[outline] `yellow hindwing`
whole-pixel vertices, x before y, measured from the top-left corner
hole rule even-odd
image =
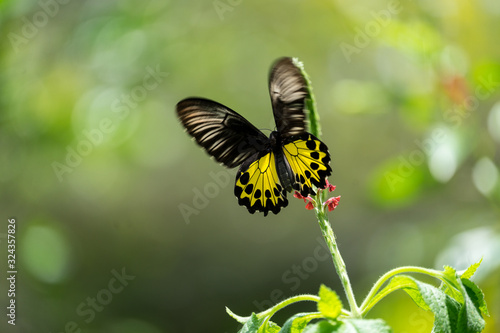
[[[307,133],[283,146],[283,151],[287,159],[294,174],[294,183],[293,188],[298,191],[304,196],[316,195],[312,185],[323,189],[326,185],[326,178],[331,174],[330,157],[327,146],[311,134]]]
[[[239,204],[246,206],[251,213],[258,211],[264,212],[264,216],[270,211],[276,214],[279,212],[281,207],[286,207],[288,203],[285,191],[280,184],[276,169],[275,156],[273,152],[269,152],[251,163],[246,170],[240,170],[237,176],[235,188],[235,194],[238,198]]]

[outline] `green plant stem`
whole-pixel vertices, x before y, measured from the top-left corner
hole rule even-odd
[[[342,284],[350,307],[351,317],[356,318],[360,318],[361,316],[355,298],[343,259],[339,251],[334,234],[328,219],[327,213],[323,204],[322,194],[318,194],[317,197],[316,215],[324,238],[331,254],[334,265]]]
[[[321,134],[321,128],[319,119],[319,115],[316,108],[316,103],[314,95],[312,89],[312,84],[310,79],[306,71],[305,72],[304,64],[296,58],[291,59],[294,63],[300,70],[305,79],[308,92],[309,98],[306,99],[305,103],[305,107],[308,111],[309,127],[310,132],[315,136],[319,138]]]
[[[275,305],[271,308],[262,312],[257,314],[257,317],[261,318],[264,317],[271,316],[278,311],[287,306],[293,303],[301,301],[310,301],[319,302],[320,298],[316,295],[312,295],[304,294],[305,295],[300,295],[288,298],[279,303]]]
[[[333,231],[329,222],[327,214],[325,210],[324,203],[326,196],[326,191],[321,191],[316,197],[315,208],[316,206],[316,215],[324,238],[331,253],[334,265],[342,283],[351,311],[351,317],[358,318],[360,317],[359,311],[347,272],[345,264],[338,249]],[[318,138],[320,138],[321,130],[319,119],[319,115],[317,111],[315,99],[312,89],[312,85],[309,76],[305,71],[303,63],[295,58],[293,60],[295,65],[300,69],[305,79],[309,97],[306,101],[306,105],[305,106],[308,110],[309,127],[312,134]]]
[[[269,318],[273,315],[278,311],[287,306],[296,302],[305,301],[310,301],[319,302],[320,298],[316,295],[302,294],[304,295],[300,295],[294,296],[284,300],[270,308],[255,315],[259,318],[263,318],[267,317]],[[251,318],[250,316],[246,317],[239,316],[234,313],[228,308],[226,306],[226,312],[232,317],[236,320],[241,323],[245,323],[247,321]]]
[[[444,275],[443,272],[431,269],[415,266],[404,266],[389,271],[379,278],[370,291],[363,302],[360,307],[360,314],[364,315],[377,303],[372,301],[382,287],[389,279],[398,274],[405,273],[419,273],[429,275],[442,280],[445,280],[445,282],[452,286],[453,284],[452,282],[447,280]],[[384,297],[380,297],[377,301],[383,298]],[[387,296],[385,294],[381,296]]]
[[[257,314],[257,318],[269,317],[269,318],[277,312],[287,306],[296,302],[305,301],[311,301],[318,302],[320,301],[320,297],[316,295],[303,294],[303,295],[294,296],[284,300],[279,303],[275,305],[271,308]],[[344,315],[349,316],[350,314],[348,311],[342,310],[342,315]],[[246,319],[250,317],[246,317],[245,319]]]

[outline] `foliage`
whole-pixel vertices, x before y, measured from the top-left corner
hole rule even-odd
[[[445,267],[443,271],[439,271],[414,267],[401,267],[390,272],[379,279],[359,309],[360,317],[364,317],[373,306],[389,294],[398,290],[404,290],[418,306],[433,313],[435,317],[433,332],[465,332],[470,333],[481,332],[484,328],[485,324],[482,316],[489,316],[483,293],[476,284],[469,279],[471,274],[478,266],[480,262],[469,267],[470,273],[458,275],[452,267]],[[373,319],[353,318],[352,313],[342,308],[342,304],[337,294],[325,285],[321,285],[317,298],[313,295],[305,295],[294,297],[276,305],[272,308],[257,314],[253,313],[248,317],[241,317],[234,315],[228,308],[228,313],[244,326],[238,333],[264,332],[293,333],[376,332],[392,332],[391,328],[381,319]],[[297,314],[289,318],[282,327],[270,321],[271,317],[279,310],[288,305],[302,300],[309,300],[317,303],[318,312]],[[442,283],[439,287],[420,281],[407,273],[417,273],[426,274],[437,279]],[[384,284],[385,288],[377,289]]]

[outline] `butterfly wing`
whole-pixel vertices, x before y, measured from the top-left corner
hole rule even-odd
[[[306,82],[299,68],[295,66],[291,58],[280,58],[271,69],[269,80],[269,86],[278,139],[272,142],[266,136],[239,114],[223,105],[207,99],[199,98],[189,98],[177,103],[177,114],[187,130],[203,148],[219,162],[230,168],[241,165],[237,173],[234,192],[240,205],[246,206],[250,213],[257,211],[263,212],[265,216],[271,211],[277,215],[281,208],[287,206],[286,191],[280,183],[280,178],[286,178],[288,184],[293,183],[292,187],[304,196],[315,194],[313,187],[324,188],[326,184],[326,179],[331,173],[329,152],[325,144],[311,134],[306,132],[305,110],[305,100],[309,97]],[[284,169],[277,171],[276,154],[279,154],[279,165],[283,166],[283,155],[288,166]]]
[[[312,185],[323,189],[326,185],[326,178],[331,174],[330,157],[327,146],[314,136],[306,131],[305,110],[306,99],[310,98],[307,87],[307,83],[299,68],[294,64],[292,58],[282,58],[277,60],[271,70],[269,81],[269,86],[274,115],[284,155],[293,173],[292,187],[304,196],[316,194]],[[282,178],[289,177],[283,173]]]
[[[230,168],[236,167],[252,156],[259,152],[264,150],[268,144],[269,140],[265,135],[243,117],[236,112],[221,104],[211,100],[200,98],[188,98],[179,102],[176,107],[178,116],[188,133],[193,136],[197,143],[201,146],[220,163]]]
[[[318,188],[326,188],[326,178],[330,175],[332,171],[329,163],[331,158],[326,145],[310,133],[306,133],[288,138],[283,145],[283,152],[292,170],[294,179],[293,188],[303,196],[316,195],[312,185]]]
[[[269,77],[269,87],[274,117],[276,122],[277,130],[281,135],[281,137],[286,137],[304,133],[306,128],[304,108],[305,108],[305,99],[309,97],[306,81],[299,68],[293,63],[292,58],[285,57],[277,60],[271,69]]]
[[[254,155],[243,164],[237,174],[234,192],[238,199],[238,203],[243,206],[246,206],[250,213],[257,211],[263,212],[265,217],[271,210],[275,215],[280,211],[281,207],[286,207],[288,203],[285,189],[281,186],[276,169],[276,158],[273,150]]]

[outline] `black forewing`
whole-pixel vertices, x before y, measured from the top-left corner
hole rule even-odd
[[[269,87],[274,116],[276,122],[277,130],[282,137],[286,137],[301,134],[306,131],[305,115],[304,111],[305,105],[305,99],[309,97],[306,82],[299,68],[295,66],[291,58],[286,57],[278,59],[272,67],[269,76]]]
[[[194,137],[198,144],[202,147],[219,162],[230,168],[236,167],[252,155],[265,149],[269,145],[269,140],[264,134],[238,113],[223,105],[214,101],[202,98],[188,98],[179,102],[176,107],[178,116],[189,134]]]

